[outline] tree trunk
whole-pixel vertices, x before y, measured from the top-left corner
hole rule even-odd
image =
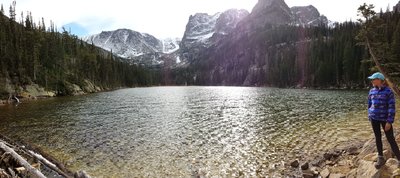
[[[389,77],[384,68],[383,68],[375,55],[375,54],[372,49],[369,42],[369,41],[368,37],[366,40],[367,42],[367,46],[369,50],[369,52],[378,69],[385,77],[386,81],[387,81],[389,86],[397,95],[398,96],[400,96],[400,91],[398,87],[392,83]]]

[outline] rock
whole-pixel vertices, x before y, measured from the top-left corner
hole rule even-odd
[[[377,153],[371,153],[367,155],[362,158],[362,160],[368,161],[372,161],[372,162],[376,161],[378,156],[377,157]]]
[[[76,173],[75,171],[74,178],[92,178],[84,171],[77,171]]]
[[[310,170],[306,170],[304,171],[303,172],[303,178],[313,178],[317,176],[318,175],[313,174],[315,173]]]
[[[70,83],[66,81],[64,82],[66,93],[64,94],[75,96],[79,95],[83,95],[84,93],[84,92],[78,85]]]
[[[342,174],[332,174],[328,177],[331,178],[346,178],[346,176]]]
[[[360,149],[359,146],[354,146],[354,145],[344,150],[346,151],[348,155],[358,155],[360,153]]]
[[[294,161],[290,163],[291,167],[297,168],[298,166],[299,168],[299,161],[298,160],[294,160]]]
[[[379,178],[380,175],[380,171],[379,170],[375,168],[374,163],[373,161],[360,160],[358,163],[359,163],[359,165],[356,172],[355,177],[362,177],[375,178]]]
[[[327,160],[331,160],[340,156],[341,155],[341,151],[337,150],[333,151],[331,151],[324,154],[324,158]]]
[[[348,178],[356,178],[357,169],[354,169],[350,171],[346,176]]]
[[[330,174],[330,172],[328,168],[325,168],[325,169],[321,171],[320,176],[323,178],[328,178]]]
[[[360,157],[358,158],[364,158],[365,156],[375,152],[376,148],[376,145],[374,137],[373,139],[368,140],[364,145],[360,152],[358,156]]]
[[[384,150],[383,153],[385,159],[393,158],[393,154],[391,150]]]
[[[341,166],[335,165],[335,166],[330,168],[330,174],[333,175],[331,174],[336,174],[347,175],[352,170],[351,167],[346,165],[347,166]]]
[[[328,160],[328,162],[327,160],[325,164],[329,166],[331,166],[335,165],[335,163],[331,161]]]
[[[301,168],[302,170],[306,170],[309,169],[309,163],[307,162],[303,164],[302,163]]]
[[[25,98],[31,99],[35,99],[39,97],[53,97],[57,94],[53,93],[55,92],[45,91],[45,89],[36,84],[31,84],[33,85],[28,85],[24,86],[24,91],[20,93],[19,94],[20,97]]]
[[[397,160],[393,158],[391,158],[387,160],[385,166],[384,165],[381,169],[381,173],[380,177],[391,177],[392,175],[398,167],[397,164]]]
[[[322,167],[323,163],[325,163],[325,160],[323,156],[320,155],[318,156],[311,161],[310,164],[314,166]]]
[[[93,83],[88,80],[85,79],[83,82],[83,84],[82,88],[84,92],[89,93],[93,93],[97,91],[96,87]]]
[[[352,163],[354,162],[350,160],[342,160],[338,162],[338,165],[341,166],[347,166],[351,167],[355,164]]]

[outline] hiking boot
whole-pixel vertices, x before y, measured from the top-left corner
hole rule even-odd
[[[376,169],[380,169],[385,163],[386,161],[383,156],[378,156],[378,157],[377,161],[374,165]]]

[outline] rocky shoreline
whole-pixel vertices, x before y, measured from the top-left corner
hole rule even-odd
[[[12,91],[10,88],[7,92],[9,96],[5,98],[0,98],[0,106],[17,103],[25,101],[30,101],[39,99],[50,98],[59,96],[61,95],[56,93],[56,91],[48,91],[36,84],[30,84],[32,85],[27,85],[23,87],[17,87],[18,89],[17,91],[11,92]],[[123,87],[112,89],[106,88],[102,88],[94,85],[88,81],[85,81],[85,85],[81,87],[75,84],[69,84],[66,89],[67,95],[68,96],[76,96],[88,94],[92,93],[103,92],[109,91],[117,89],[121,89]],[[61,96],[66,96],[64,95],[66,94],[62,95]]]
[[[17,143],[6,137],[0,134],[0,178],[22,178],[27,177],[42,178],[46,177],[57,178],[91,178],[85,171],[78,171],[74,173],[66,168],[65,166],[49,155],[45,153],[38,148],[26,143]]]
[[[400,177],[400,176],[393,176],[399,173],[397,160],[395,158],[385,137],[383,137],[384,149],[384,156],[387,161],[385,165],[379,170],[374,167],[374,163],[377,159],[377,155],[375,141],[375,139],[372,135],[371,138],[366,142],[357,141],[357,140],[350,141],[342,145],[336,147],[309,160],[293,160],[285,165],[288,177],[321,178],[365,178],[369,177],[378,178],[383,178]],[[400,143],[400,134],[396,134],[396,143]],[[400,131],[398,128],[397,131]]]

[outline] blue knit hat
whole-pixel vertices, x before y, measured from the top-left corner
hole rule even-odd
[[[367,78],[371,80],[377,79],[384,80],[385,80],[385,78],[383,74],[379,72],[377,72],[373,74],[369,77]]]

